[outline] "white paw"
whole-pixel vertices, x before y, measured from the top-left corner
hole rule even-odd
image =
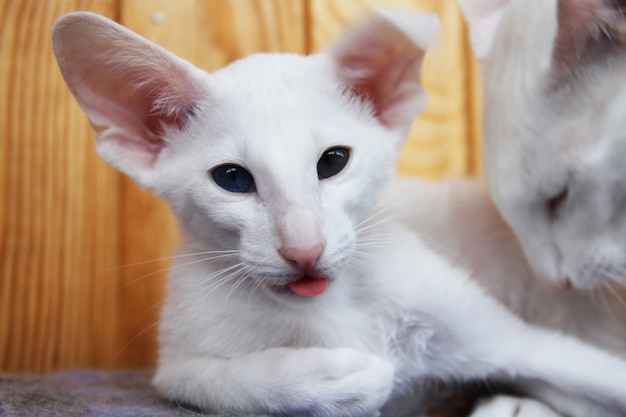
[[[378,410],[385,404],[393,388],[394,367],[389,361],[367,353],[348,348],[325,349],[317,348],[309,348],[294,351],[295,355],[287,361],[282,361],[281,367],[289,366],[289,369],[281,369],[279,373],[287,377],[284,382],[291,381],[282,394],[281,409],[276,411],[323,417],[336,416],[373,417],[378,415]]]
[[[470,415],[470,417],[562,417],[557,413],[547,406],[535,400],[501,395],[480,402],[475,409]]]

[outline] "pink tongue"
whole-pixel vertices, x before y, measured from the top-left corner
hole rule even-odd
[[[328,279],[324,277],[312,277],[306,276],[299,280],[292,282],[288,285],[292,292],[293,292],[297,295],[304,297],[310,297],[317,296],[321,294],[327,289]]]

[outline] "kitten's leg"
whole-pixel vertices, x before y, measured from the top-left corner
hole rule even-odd
[[[156,387],[169,398],[199,406],[204,409],[214,411],[222,410],[237,413],[265,413],[285,415],[303,415],[315,417],[349,416],[354,417],[373,417],[387,400],[393,385],[394,369],[391,363],[375,356],[352,349],[342,348],[332,349],[310,348],[302,349],[276,348],[227,359],[201,356],[163,357],[154,380]]]
[[[530,399],[499,395],[480,402],[468,417],[561,417],[561,415],[545,405],[535,400]]]

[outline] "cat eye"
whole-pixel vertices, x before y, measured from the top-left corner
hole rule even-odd
[[[548,214],[551,219],[556,219],[562,209],[568,198],[569,190],[567,186],[565,186],[556,194],[552,197],[548,199],[546,203],[547,205]]]
[[[211,173],[213,179],[217,185],[227,191],[235,193],[247,193],[255,191],[255,184],[251,173],[241,166],[233,164],[224,164],[213,169]]]
[[[317,163],[317,171],[319,179],[325,179],[336,175],[343,170],[347,163],[349,158],[349,149],[344,147],[334,147],[325,151]]]

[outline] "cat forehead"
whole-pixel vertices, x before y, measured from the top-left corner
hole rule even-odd
[[[210,76],[215,106],[220,109],[220,119],[229,121],[229,125],[223,127],[228,130],[235,129],[239,135],[247,137],[246,142],[250,146],[260,143],[264,146],[271,146],[272,138],[280,138],[281,145],[286,144],[283,137],[292,135],[289,142],[296,142],[325,137],[321,132],[332,133],[327,130],[336,130],[337,121],[341,121],[343,128],[349,132],[349,125],[357,129],[360,123],[371,124],[371,120],[367,118],[367,106],[344,92],[345,87],[339,80],[331,61],[321,54],[309,56],[303,56],[292,54],[256,54],[235,62]],[[354,124],[350,124],[349,120],[355,120]]]
[[[259,91],[297,94],[299,90],[311,85],[332,82],[334,71],[331,61],[321,54],[307,56],[288,53],[257,53],[238,60],[212,74],[218,81],[218,85],[222,85],[230,90],[238,90]]]
[[[252,55],[238,61],[212,74],[212,91],[218,105],[232,108],[232,113],[237,113],[239,121],[257,127],[271,122],[286,125],[293,124],[289,118],[297,120],[303,118],[314,119],[327,108],[342,104],[341,86],[331,62],[322,55],[303,56],[294,54],[263,53]]]

